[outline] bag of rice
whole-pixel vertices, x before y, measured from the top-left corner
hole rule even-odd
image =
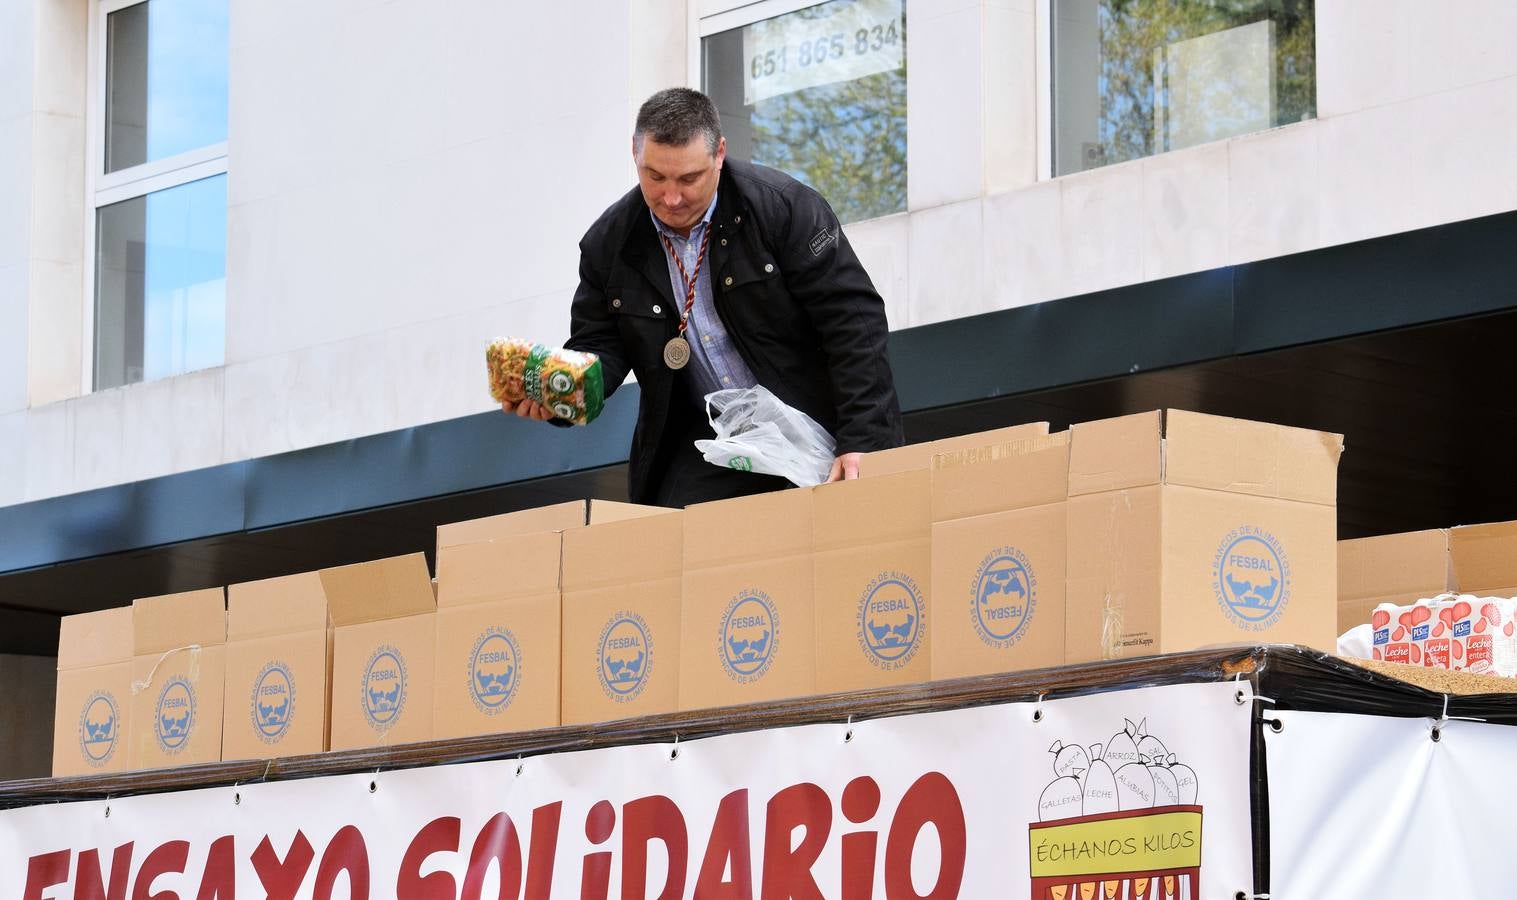
[[[548,407],[556,417],[580,425],[588,424],[600,414],[604,400],[603,380],[600,361],[595,354],[553,348],[516,338],[503,338],[490,343],[486,352],[491,395],[498,402],[518,403],[530,399]]]

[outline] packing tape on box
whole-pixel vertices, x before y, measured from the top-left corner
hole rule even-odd
[[[1120,654],[1124,623],[1124,612],[1122,606],[1113,602],[1113,594],[1109,589],[1105,594],[1103,600],[1101,632],[1101,647],[1104,659],[1116,659]]]
[[[190,660],[187,674],[190,681],[198,681],[199,676],[198,665],[201,648],[200,644],[192,644],[170,649],[161,654],[152,667],[145,679],[132,681],[131,692],[134,696],[151,687],[159,667],[173,654],[189,650]]]

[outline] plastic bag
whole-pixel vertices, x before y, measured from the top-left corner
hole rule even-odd
[[[696,440],[695,445],[707,462],[737,470],[780,476],[799,486],[812,486],[826,481],[835,460],[836,443],[829,433],[806,414],[788,406],[761,385],[746,389],[719,390],[706,396],[707,415],[716,436],[714,440]]]

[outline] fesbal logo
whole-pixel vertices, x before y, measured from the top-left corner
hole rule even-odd
[[[1291,571],[1289,558],[1280,540],[1267,530],[1251,525],[1243,525],[1228,533],[1219,544],[1214,561],[1214,591],[1220,608],[1226,616],[1242,629],[1255,632],[1269,629],[1278,623],[1291,596]]]
[[[910,576],[896,571],[885,571],[876,576],[866,587],[860,597],[857,620],[857,640],[867,659],[881,669],[892,670],[906,666],[917,653],[925,630],[923,618],[924,606],[920,589]]]
[[[778,612],[773,601],[767,593],[756,589],[745,589],[734,596],[727,606],[720,626],[718,638],[718,652],[724,670],[730,679],[741,684],[751,683],[760,679],[768,672],[776,655],[780,636]]]
[[[104,766],[113,756],[118,744],[119,734],[119,708],[112,693],[98,690],[89,695],[82,706],[78,729],[80,748],[86,763],[94,767]]]
[[[154,730],[157,743],[163,752],[172,755],[181,752],[186,746],[194,726],[196,709],[196,694],[190,681],[182,676],[175,676],[168,679],[159,693],[155,707]]]
[[[261,670],[254,683],[251,700],[251,715],[255,732],[262,741],[269,744],[278,743],[287,733],[294,714],[295,688],[292,673],[287,665],[279,661],[270,661]]]
[[[637,698],[646,687],[653,663],[653,644],[650,630],[642,616],[630,611],[619,611],[608,620],[602,631],[598,648],[598,671],[600,684],[607,697],[617,702],[629,702]]]
[[[379,645],[366,663],[362,683],[362,700],[365,716],[371,727],[380,732],[388,730],[400,716],[406,700],[407,673],[403,655],[397,648],[389,645]]]
[[[506,628],[493,626],[478,634],[470,654],[468,668],[469,687],[472,700],[477,710],[491,717],[504,712],[514,700],[522,677],[522,660],[520,646],[513,632]]]
[[[1009,648],[1019,642],[1026,633],[1036,610],[1037,578],[1026,554],[1015,547],[1003,546],[993,550],[983,558],[977,570],[971,590],[971,620],[976,633],[985,645],[999,649]]]

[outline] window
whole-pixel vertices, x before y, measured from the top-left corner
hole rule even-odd
[[[103,0],[92,10],[96,57],[90,140],[92,289],[87,318],[93,338],[86,381],[98,390],[219,365],[224,361],[225,306],[228,11],[226,0]]]
[[[701,64],[703,85],[721,113],[729,154],[782,170],[819,191],[846,223],[906,210],[906,27],[903,0],[829,0],[777,15],[773,1],[702,21]],[[731,19],[734,14],[748,18],[746,24]]]
[[[1053,166],[1055,176],[1081,171],[1312,118],[1316,110],[1314,18],[1313,0],[1052,0]]]

